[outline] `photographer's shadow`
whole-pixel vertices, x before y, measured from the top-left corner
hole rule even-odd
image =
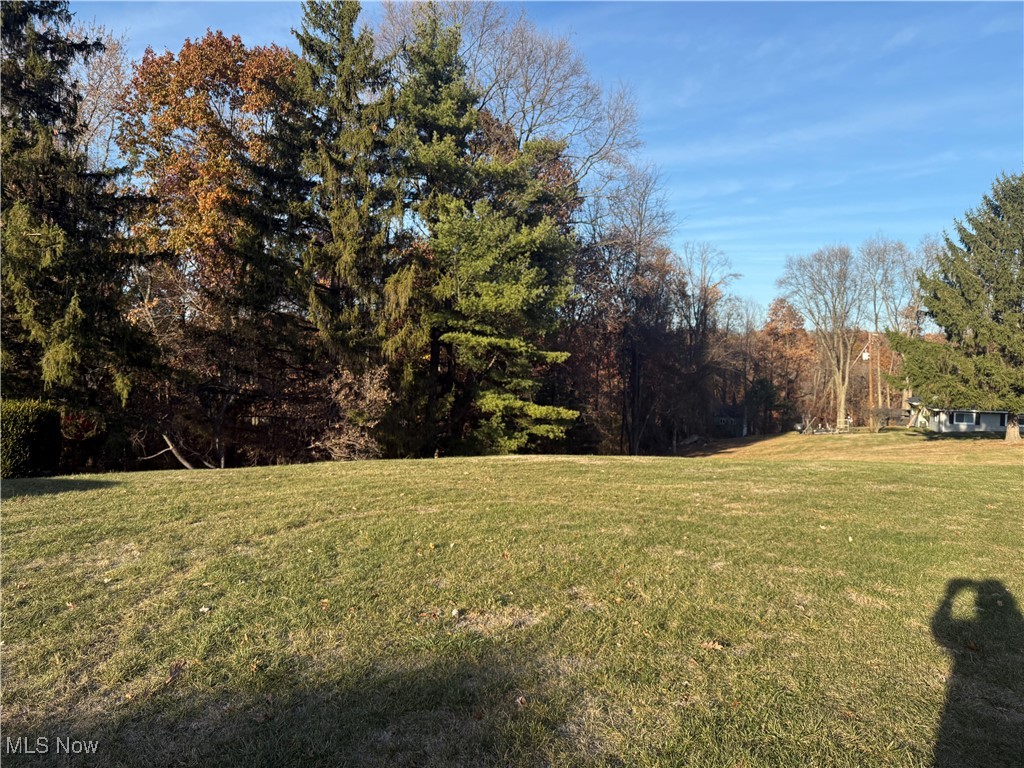
[[[945,595],[931,620],[934,639],[950,653],[953,664],[935,747],[933,764],[937,768],[1007,768],[1024,766],[1024,618],[1012,595],[999,580],[954,579],[948,583]],[[954,602],[961,593],[973,598],[973,615],[964,618],[954,617]]]

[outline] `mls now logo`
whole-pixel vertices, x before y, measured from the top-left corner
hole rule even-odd
[[[48,754],[51,750],[56,754],[96,754],[99,742],[94,740],[80,740],[58,737],[52,741],[47,737],[38,737],[34,739],[28,737],[6,738],[3,747],[3,754]]]

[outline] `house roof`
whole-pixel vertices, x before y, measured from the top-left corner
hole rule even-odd
[[[999,414],[1010,413],[1005,409],[1001,410],[983,409],[975,407],[948,407],[928,406],[926,405],[922,407],[926,410],[934,412],[953,412],[951,411],[988,414]],[[908,403],[914,404],[910,399]]]

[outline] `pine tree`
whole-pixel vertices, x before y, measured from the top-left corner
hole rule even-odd
[[[101,46],[93,41],[71,41],[66,32],[71,19],[66,2],[9,2],[2,5],[2,144],[3,360],[5,394],[40,395],[82,407],[98,407],[114,391],[123,400],[127,397],[133,363],[142,363],[145,346],[122,314],[123,288],[133,259],[122,226],[128,202],[115,192],[115,172],[89,173],[85,156],[73,149],[78,133],[78,95],[69,74],[76,61],[94,55]]]
[[[954,224],[958,242],[948,235],[934,271],[920,278],[927,313],[946,334],[945,344],[889,334],[890,344],[904,355],[904,371],[916,393],[927,404],[936,408],[971,408],[1008,411],[1006,440],[1020,440],[1018,414],[1024,411],[1024,173],[997,178],[990,195],[984,197],[981,206]]]
[[[414,441],[405,448],[416,453],[519,450],[538,438],[559,438],[576,412],[533,401],[544,366],[564,359],[566,355],[544,349],[545,336],[554,328],[556,307],[566,298],[569,239],[557,215],[576,192],[545,183],[545,174],[558,167],[560,146],[541,141],[522,150],[497,140],[500,130],[490,136],[474,105],[478,97],[467,83],[456,29],[443,28],[435,11],[418,24],[416,37],[404,46],[396,128],[393,136],[407,189],[409,211],[404,260],[388,283],[388,303],[393,330],[384,349],[403,366],[402,386],[407,409],[403,426]]]

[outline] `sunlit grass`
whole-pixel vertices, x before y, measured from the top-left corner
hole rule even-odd
[[[850,461],[823,436],[816,455],[795,440],[756,460],[724,454],[686,459],[524,457],[329,464],[212,472],[172,472],[4,482],[3,516],[3,732],[5,737],[50,737],[51,755],[3,757],[50,765],[56,736],[96,740],[103,765],[836,765],[932,765],[952,660],[932,635],[932,619],[950,578],[997,579],[1012,598],[1024,596],[1023,459],[1015,452],[982,467],[951,448],[945,463],[917,463],[917,438],[864,435],[886,459],[870,462],[870,443],[859,441]],[[1021,655],[992,653],[988,671],[1005,682],[1007,724],[1024,717]],[[1005,739],[988,739],[994,766],[1021,742],[1011,727]]]

